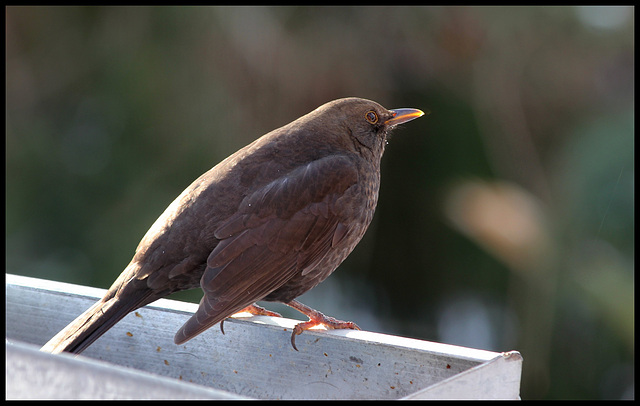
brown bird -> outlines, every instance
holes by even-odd
[[[42,351],[80,353],[128,313],[175,292],[200,287],[205,292],[197,311],[178,331],[173,341],[180,345],[239,311],[246,310],[256,314],[277,315],[255,305],[255,301],[277,301],[292,307],[309,317],[309,321],[297,324],[290,340],[295,350],[295,336],[320,323],[328,328],[358,328],[354,323],[338,321],[300,303],[294,299],[314,287],[332,273],[360,241],[372,219],[377,202],[380,178],[380,164],[390,128],[423,115],[422,111],[415,109],[388,110],[375,102],[358,98],[344,98],[327,103],[296,120],[263,136],[227,158],[197,179],[175,199],[150,228],[137,247],[134,257],[103,298],[67,326],[42,347]]]

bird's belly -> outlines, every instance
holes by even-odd
[[[343,242],[337,246],[332,248],[316,267],[306,273],[300,270],[297,274],[281,287],[273,291],[262,300],[269,301],[288,302],[303,294],[314,287],[328,277],[344,260],[353,250],[363,236],[369,224],[371,215],[363,223],[358,224],[352,231],[354,235],[350,238],[345,238]]]

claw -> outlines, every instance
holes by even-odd
[[[301,334],[304,331],[318,325],[322,325],[329,329],[348,329],[361,330],[354,322],[346,322],[338,320],[332,317],[329,317],[297,301],[294,300],[285,304],[301,312],[309,317],[309,321],[300,323],[294,327],[291,337],[291,343],[294,350],[299,351],[295,344],[295,340],[296,336]]]
[[[295,328],[291,336],[291,343],[294,350],[299,351],[296,346],[295,343],[295,337],[300,333],[296,333],[296,332]]]

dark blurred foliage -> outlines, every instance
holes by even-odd
[[[497,351],[519,350],[524,356],[522,398],[607,399],[634,398],[634,135],[634,16],[632,7],[52,7],[7,7],[6,12],[6,272],[107,288],[129,261],[139,240],[162,211],[191,181],[238,148],[330,100],[348,96],[370,97],[388,108],[415,107],[432,113],[395,131],[385,154],[378,211],[365,239],[332,277],[301,298],[304,302],[338,318],[354,320],[364,329]],[[177,297],[198,302],[201,294],[195,291]]]

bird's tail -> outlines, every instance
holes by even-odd
[[[92,306],[59,332],[42,347],[41,351],[53,353],[67,352],[78,354],[84,350],[130,312],[150,302],[151,290],[139,290],[128,295],[110,295],[111,291],[102,299]]]

